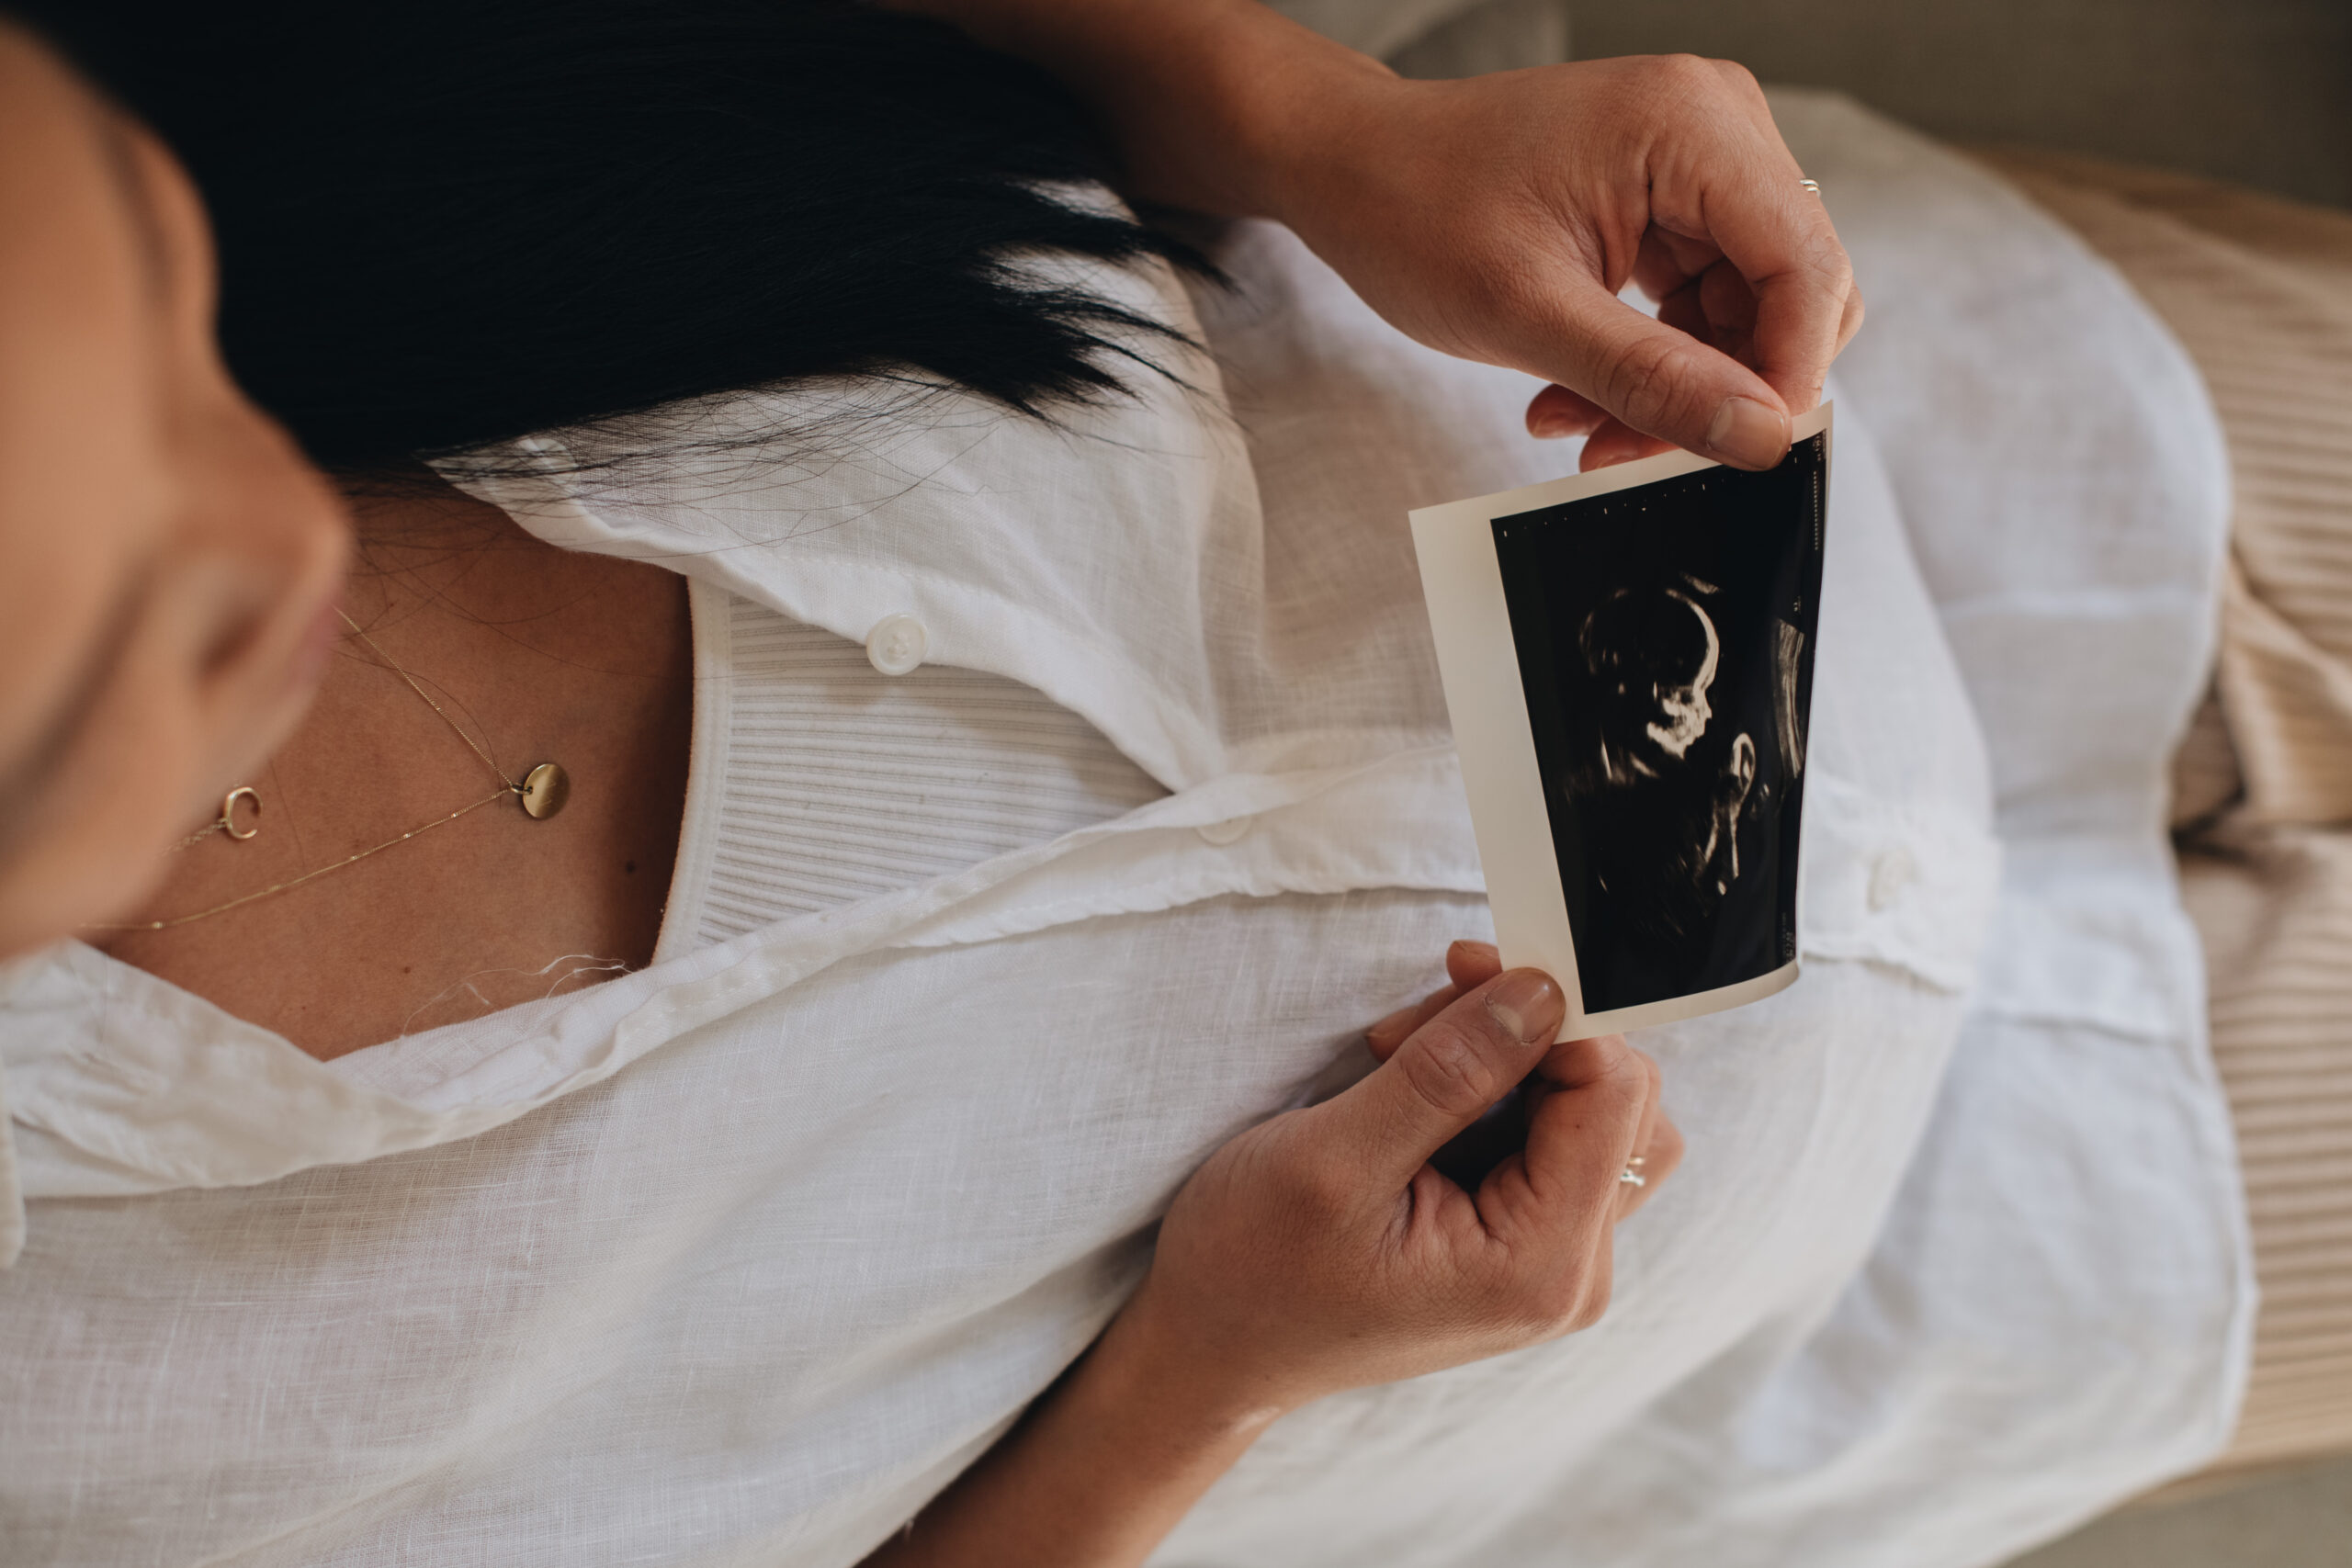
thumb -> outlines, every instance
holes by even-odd
[[[1695,336],[1639,311],[1595,284],[1577,285],[1561,305],[1561,320],[1546,337],[1559,351],[1518,367],[1569,389],[1634,430],[1663,439],[1700,455],[1749,469],[1771,468],[1790,446],[1790,414],[1784,401],[1760,376]]]
[[[1386,1187],[1402,1188],[1447,1141],[1477,1119],[1543,1059],[1566,1015],[1560,987],[1540,970],[1521,968],[1506,972],[1461,997],[1409,1036],[1386,1062],[1347,1091],[1304,1113],[1322,1123],[1317,1131],[1340,1145],[1350,1165]]]

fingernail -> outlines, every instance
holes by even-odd
[[[1376,1049],[1393,1036],[1401,1034],[1418,1015],[1418,1007],[1408,1005],[1378,1021],[1366,1031],[1366,1042]]]
[[[1711,451],[1724,461],[1753,468],[1768,468],[1776,465],[1791,445],[1787,422],[1781,414],[1761,403],[1739,395],[1724,400],[1710,427],[1706,441]]]
[[[1506,972],[1486,994],[1485,1006],[1497,1023],[1513,1038],[1523,1043],[1550,1043],[1566,1011],[1561,993],[1550,977],[1538,970],[1521,969]]]
[[[1532,415],[1528,422],[1530,434],[1540,439],[1557,439],[1569,437],[1586,433],[1582,422],[1570,416],[1549,412]]]

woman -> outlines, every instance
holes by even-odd
[[[6,873],[17,948],[80,930],[27,964],[2,1039],[30,1227],[9,1279],[9,1529],[30,1559],[855,1561],[923,1509],[894,1559],[1135,1562],[1263,1434],[1169,1550],[1185,1561],[1508,1561],[1535,1552],[1587,1458],[1727,1357],[1796,1344],[1857,1269],[1936,1090],[1990,886],[1977,734],[1881,479],[1850,455],[1844,667],[1907,694],[1898,733],[1859,727],[1826,657],[1816,777],[1839,781],[1817,840],[1833,886],[1868,844],[1917,849],[1909,924],[1820,929],[1789,1002],[1661,1037],[1724,1153],[1671,1226],[1646,1231],[1608,1325],[1536,1354],[1460,1368],[1589,1320],[1609,1287],[1611,1226],[1677,1158],[1649,1068],[1618,1042],[1556,1047],[1550,983],[1456,949],[1445,988],[1374,1032],[1385,1066],[1345,1088],[1344,1020],[1382,1009],[1480,905],[1402,535],[1374,520],[1557,463],[1513,434],[1526,382],[1425,353],[1379,324],[1282,231],[1246,224],[1205,241],[1237,295],[1182,287],[1125,222],[1034,197],[1084,165],[1041,87],[937,30],[863,12],[713,7],[667,33],[649,11],[564,7],[564,19],[403,16],[356,56],[272,27],[76,39],[188,156],[222,224],[230,364],[350,491],[363,558],[320,699],[280,747],[288,665],[337,564],[332,511],[211,365],[169,161],[17,43],[4,146],[29,209],[80,191],[91,228],[13,223],[11,299],[72,275],[123,320],[169,310],[170,387],[238,432],[256,470],[208,479],[158,437],[106,456],[138,498],[90,525],[79,593],[27,591],[14,743],[61,823],[134,762],[166,804],[117,807],[71,859],[35,834]],[[1765,463],[1853,317],[1823,218],[1737,79],[1686,64],[1413,88],[1250,10],[976,10],[973,25],[1103,93],[1138,194],[1280,215],[1410,331],[1555,378],[1530,422],[1593,434],[1589,463],[1664,435]],[[772,216],[778,157],[888,91],[904,157],[959,147],[887,242]],[[1550,1084],[1528,1152],[1467,1195],[1422,1162],[1540,1056]],[[216,716],[198,737],[111,727],[112,691],[141,682],[146,581],[192,581],[157,710]],[[1679,319],[1770,374],[1614,304],[1635,257]],[[181,294],[136,287],[144,200]],[[10,480],[65,493],[51,446],[16,445]],[[291,545],[247,542],[258,471]],[[591,155],[610,185],[512,175]],[[947,210],[960,238],[896,273]],[[1527,278],[1531,211],[1560,270]],[[1398,242],[1397,212],[1460,215]],[[805,285],[766,298],[756,261]],[[1143,1286],[1137,1239],[1167,1213]]]
[[[977,179],[1075,179],[1089,166],[1078,129],[1040,86],[1001,66],[981,79],[911,22],[877,39],[880,19],[820,6],[786,36],[761,35],[760,6],[718,6],[658,35],[639,9],[451,10],[432,28],[287,14],[239,28],[190,28],[168,7],[117,11],[115,38],[87,17],[73,26],[190,158],[221,210],[230,258],[225,332],[238,374],[318,457],[379,491],[421,453],[448,456],[494,441],[785,377],[910,361],[1015,405],[1109,384],[1084,354],[1092,329],[1142,324],[1074,298],[1023,334],[1003,329],[1009,303],[971,258],[1005,246],[1058,245],[1112,261],[1153,248],[1131,225],[994,196]],[[1539,367],[1612,399],[1644,430],[1765,464],[1785,447],[1786,407],[1811,407],[1831,353],[1860,316],[1825,218],[1773,142],[1750,86],[1696,66],[1716,102],[1690,123],[1713,153],[1670,197],[1691,209],[1647,228],[1628,166],[1671,81],[1615,80],[1535,117],[1509,91],[1420,117],[1488,162],[1498,135],[1518,136],[1532,165],[1545,137],[1593,141],[1584,122],[1623,122],[1577,171],[1600,190],[1547,189],[1506,163],[1492,178],[1518,204],[1557,202],[1577,225],[1558,237],[1558,281],[1477,315],[1430,315],[1425,299],[1466,298],[1493,279],[1459,280],[1451,178],[1413,168],[1393,188],[1350,197],[1343,169],[1233,155],[1257,144],[1363,140],[1360,77],[1396,86],[1376,66],[1238,5],[1186,59],[1163,37],[1103,26],[1089,8],[1007,12],[997,26],[1152,62],[1164,105],[1131,89],[1118,96],[1137,193],[1207,210],[1278,210],[1343,254],[1363,220],[1312,211],[1315,203],[1424,213],[1437,235],[1414,275],[1384,245],[1351,270],[1361,288],[1442,347]],[[630,886],[540,887],[545,846],[484,870],[513,896],[407,967],[414,983],[311,1043],[336,1052],[387,1037],[479,958],[535,969],[562,951],[648,956],[668,857],[661,811],[600,825],[597,865],[639,864]],[[651,78],[630,105],[597,80],[650,46],[685,50],[730,28],[789,87],[752,83],[741,109],[812,90],[828,63],[897,50],[860,118],[805,106],[735,139],[679,142],[676,118],[709,111],[707,83]],[[1330,83],[1325,114],[1344,128],[1305,139],[1288,126],[1236,126],[1229,150],[1200,145],[1194,101],[1235,59]],[[677,693],[639,685],[598,697],[645,710],[564,746],[612,745],[628,787],[580,802],[675,796],[684,746]],[[1729,312],[1743,352],[1758,306],[1712,241],[1674,235],[1712,201],[1723,239],[1758,279],[1758,360],[1781,386],[1623,306],[1602,286],[1634,272],[1691,311]],[[469,248],[460,228],[485,150],[531,205],[507,220],[538,246],[602,246],[600,269]],[[275,956],[213,999],[276,1026],[283,1006],[357,1005],[369,982],[289,972]],[[258,953],[253,921],[285,920],[290,948],[314,953],[306,917],[290,907],[159,940],[123,939],[142,964],[177,977],[175,951]],[[674,576],[625,570],[597,581],[666,604],[666,642],[628,649],[616,666],[679,670],[684,614]],[[471,525],[409,494],[371,534],[405,534],[427,558]],[[415,908],[334,919],[377,959],[445,900],[424,894]],[[617,255],[594,231],[618,198],[670,238],[660,253]],[[713,203],[788,152],[826,172],[768,193],[758,209]],[[1498,272],[1527,262],[1516,234],[1532,214],[1470,209]],[[1554,434],[1593,430],[1601,411],[1561,389],[1539,398],[1528,415]],[[809,274],[772,296],[741,288],[742,254],[755,243]],[[527,931],[528,910],[571,912],[635,897],[628,918]],[[864,168],[911,170],[907,209],[876,212]],[[1614,424],[1585,449],[1589,463],[1664,445]],[[188,855],[177,908],[214,902],[203,856]],[[223,106],[214,82],[268,82],[270,101]],[[546,66],[546,32],[561,30],[581,58],[569,73]],[[358,819],[417,817],[416,802],[353,801]],[[400,97],[409,82],[435,82],[436,112],[417,118]],[[1220,187],[1256,170],[1287,176],[1297,192]],[[535,373],[488,379],[466,366],[526,358]],[[847,223],[881,228],[888,245],[843,245]],[[1296,96],[1222,90],[1222,100],[1289,106]],[[704,161],[700,186],[660,164],[681,155]],[[334,759],[340,789],[377,773]],[[663,612],[650,604],[616,615],[647,626]],[[537,81],[501,62],[524,56],[543,63]],[[1431,132],[1400,124],[1398,140],[1426,145]]]

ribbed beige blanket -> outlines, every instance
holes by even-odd
[[[2301,205],[2184,176],[2050,154],[1996,152],[1985,158],[2115,265],[2178,335],[2209,382],[2234,466],[2233,553],[2214,696],[2184,744],[2175,775],[2184,895],[2207,949],[2214,1050],[2240,1135],[2262,1294],[2251,1389],[2237,1437],[2218,1469],[2272,1464],[2352,1448],[2352,214]]]

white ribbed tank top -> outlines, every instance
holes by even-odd
[[[927,663],[903,675],[882,674],[862,646],[700,581],[692,586],[695,694],[693,754],[679,856],[657,956],[662,959],[729,939],[775,920],[913,885],[1123,814],[1167,792],[1090,724],[1027,685],[1001,676]]]

